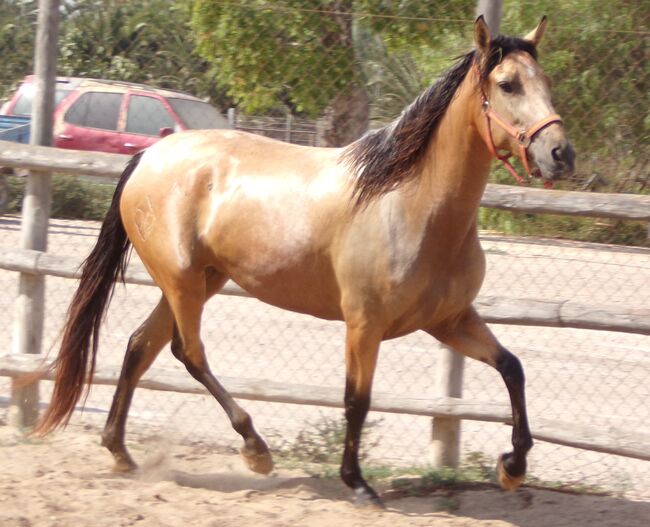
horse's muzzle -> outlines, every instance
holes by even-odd
[[[529,150],[534,166],[532,172],[534,176],[541,177],[548,181],[553,181],[569,177],[574,173],[575,167],[575,152],[570,142],[564,137],[547,137],[541,137],[532,143]]]
[[[553,159],[554,163],[552,171],[552,179],[560,179],[564,177],[570,177],[575,172],[575,152],[570,142],[566,141],[562,144],[559,144],[551,149],[551,158]]]

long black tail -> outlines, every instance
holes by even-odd
[[[67,424],[77,403],[84,392],[84,384],[88,383],[87,391],[94,375],[100,328],[118,278],[124,279],[130,244],[120,216],[119,205],[124,186],[140,161],[142,152],[135,155],[128,163],[119,180],[108,212],[104,220],[95,246],[83,264],[79,285],[68,310],[66,322],[63,329],[60,351],[52,366],[55,371],[55,384],[50,404],[36,426],[34,434],[44,435],[59,427]]]

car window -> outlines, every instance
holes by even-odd
[[[66,112],[64,119],[68,123],[84,127],[101,129],[106,130],[117,130],[117,126],[120,108],[123,94],[117,93],[93,92],[86,92],[79,97]]]
[[[131,96],[129,101],[126,128],[126,132],[140,134],[155,136],[159,135],[161,128],[174,128],[176,123],[171,116],[161,101],[155,98],[146,96]]]
[[[32,112],[32,107],[35,94],[35,85],[30,85],[30,88],[22,88],[12,113],[15,115],[24,116],[31,116]],[[55,108],[72,90],[68,89],[57,88],[55,92]],[[34,86],[32,90],[31,86]]]
[[[217,109],[205,102],[176,98],[169,98],[168,101],[174,110],[189,129],[228,128],[228,122]]]

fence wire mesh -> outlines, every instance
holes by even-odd
[[[346,144],[370,127],[382,126],[397,116],[409,102],[470,47],[474,2],[264,1],[195,1],[193,15],[177,6],[172,9],[175,20],[197,37],[192,46],[160,50],[151,58],[145,44],[155,41],[156,19],[137,33],[127,33],[128,24],[137,24],[132,10],[161,7],[154,2],[106,2],[105,9],[91,13],[94,1],[76,2],[77,20],[106,31],[100,20],[121,12],[127,29],[106,38],[130,37],[112,51],[105,69],[99,67],[100,50],[77,47],[82,37],[73,17],[63,22],[60,72],[76,76],[108,77],[182,90],[207,98],[225,114],[232,107],[230,122],[238,128],[301,144],[331,146]],[[555,107],[562,114],[578,155],[576,176],[564,188],[647,193],[650,134],[650,67],[647,59],[650,13],[645,3],[572,1],[561,3],[543,1],[503,2],[502,32],[525,35],[545,12],[552,16],[539,62],[552,79]],[[647,336],[577,329],[492,325],[502,343],[520,357],[526,370],[531,425],[542,418],[615,430],[650,432],[650,341]],[[218,296],[207,305],[202,331],[210,361],[217,375],[332,387],[344,390],[343,325],[278,310],[252,299]],[[580,300],[586,304],[639,308],[650,306],[650,254],[648,250],[573,242],[506,237],[485,232],[482,241],[489,267],[482,293],[523,298]],[[138,390],[130,414],[129,429],[162,433],[172,441],[203,441],[236,447],[239,441],[217,404],[210,397]],[[93,129],[86,138],[103,130],[117,133],[116,152],[125,145],[124,134],[131,133],[149,145],[167,132],[189,126],[189,119],[174,112],[173,93],[159,94],[142,88],[103,105],[97,100],[76,109],[70,100],[59,121]],[[530,472],[541,480],[594,485],[633,496],[650,497],[650,470],[647,462],[538,442],[530,455]],[[420,333],[383,344],[375,385],[377,391],[432,398],[439,344]],[[411,466],[426,463],[431,434],[429,418],[371,413],[367,457],[374,462]],[[327,423],[340,423],[341,410],[257,402],[245,402],[259,429],[277,450]],[[119,368],[128,338],[154,306],[160,293],[153,287],[131,286],[117,291],[104,328],[99,363]],[[462,454],[465,459],[478,452],[493,459],[509,447],[511,429],[502,425],[463,421]],[[89,252],[99,228],[95,224],[51,220],[49,251],[63,256]],[[498,374],[483,364],[465,362],[464,398],[508,403],[506,390]],[[53,348],[76,282],[47,277],[45,349]],[[75,422],[103,424],[114,388],[95,386],[83,415],[75,415]],[[0,331],[3,350],[11,349],[11,314],[17,286],[16,273],[0,271],[4,294],[0,306],[7,315]],[[637,236],[647,225],[628,227],[610,220],[568,226],[607,242],[615,232]],[[1,247],[18,247],[19,218],[5,215],[0,224]],[[182,368],[165,348],[155,366],[181,372]],[[525,225],[530,216],[502,216],[498,226]],[[132,116],[128,109],[136,96],[152,98]],[[184,52],[198,71],[189,73],[177,62]],[[115,83],[97,90],[104,94],[115,94]],[[9,381],[1,379],[1,393],[9,393]],[[49,397],[49,383],[43,383],[43,401]],[[492,180],[501,181],[504,175],[495,170]],[[492,212],[483,212],[482,221],[493,219]],[[19,79],[2,78],[5,87]],[[18,38],[3,30],[2,39]]]

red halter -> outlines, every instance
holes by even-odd
[[[540,120],[527,130],[525,129],[518,129],[493,110],[482,87],[481,86],[482,101],[482,110],[486,117],[486,121],[488,133],[488,139],[486,143],[492,155],[501,161],[517,182],[521,184],[524,180],[516,171],[508,159],[513,153],[499,154],[494,142],[491,129],[491,120],[495,121],[506,133],[517,140],[519,144],[519,156],[529,177],[533,177],[528,162],[528,149],[534,138],[538,133],[548,126],[554,123],[563,123],[562,118],[557,114],[552,114]],[[545,181],[543,185],[547,188],[551,188],[554,184],[550,181]]]

